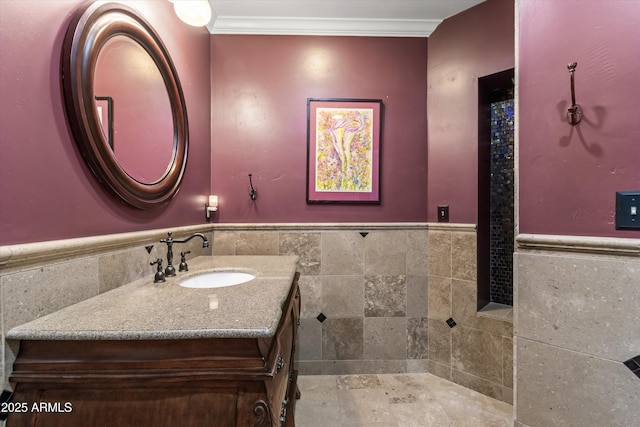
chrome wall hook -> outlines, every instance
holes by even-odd
[[[253,187],[252,182],[252,174],[250,173],[248,174],[250,183],[251,190],[249,195],[250,195],[251,200],[256,200],[257,196],[257,190]]]
[[[576,125],[581,121],[582,117],[582,111],[580,106],[576,103],[575,96],[575,92],[574,73],[577,66],[577,62],[572,62],[567,66],[570,73],[571,83],[571,98],[572,104],[568,109],[567,116],[568,120],[571,125]]]

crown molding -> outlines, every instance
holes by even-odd
[[[398,19],[362,19],[328,18],[248,17],[224,16],[217,16],[208,24],[207,28],[211,34],[280,35],[350,36],[395,37],[428,37],[442,21],[438,20]]]

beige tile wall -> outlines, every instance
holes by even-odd
[[[524,243],[534,248],[520,248],[515,256],[516,270],[516,285],[515,306],[516,312],[517,384],[516,415],[519,426],[637,426],[640,419],[640,380],[622,362],[640,355],[640,239],[619,239],[617,243],[608,239],[556,238],[529,236]]]
[[[490,396],[509,403],[513,402],[513,325],[507,321],[477,316],[476,253],[476,234],[467,230],[461,231],[440,226],[441,230],[430,229],[428,235],[429,297],[428,302],[429,372]],[[452,329],[446,322],[450,317],[457,323]]]
[[[214,235],[214,253],[231,255],[245,253],[260,255],[267,253],[284,255],[293,254],[300,256],[301,288],[303,303],[297,355],[298,368],[305,374],[333,373],[404,372],[410,369],[422,371],[426,369],[427,345],[426,329],[427,319],[427,224],[411,225],[361,225],[336,225],[267,227],[251,230],[232,225],[217,225]],[[327,319],[321,322],[316,318],[322,313]]]

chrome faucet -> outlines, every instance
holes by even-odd
[[[167,244],[167,266],[165,270],[165,277],[172,277],[176,275],[176,270],[172,263],[173,261],[173,251],[172,247],[174,243],[185,243],[196,237],[200,237],[203,241],[203,248],[209,248],[209,243],[206,237],[201,233],[196,233],[183,240],[175,240],[172,236],[172,232],[168,232],[168,237],[159,241]]]

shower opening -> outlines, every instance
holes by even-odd
[[[479,96],[478,145],[478,238],[477,246],[478,276],[478,310],[490,303],[513,305],[513,276],[515,180],[514,165],[514,73],[512,69],[478,79]]]

